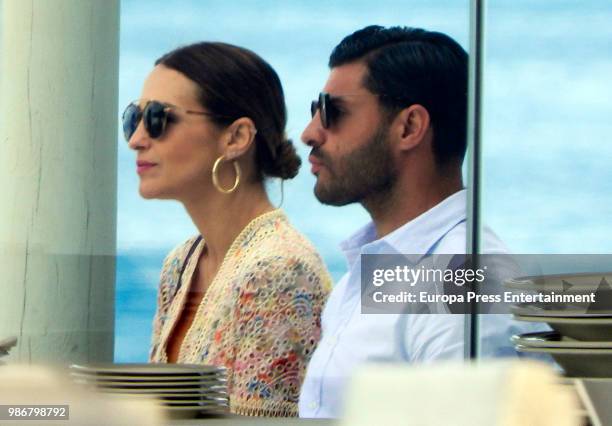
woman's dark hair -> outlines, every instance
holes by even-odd
[[[288,179],[296,176],[301,163],[300,159],[292,142],[286,137],[285,130],[287,115],[282,86],[279,77],[271,66],[255,53],[247,49],[220,42],[201,42],[176,49],[159,58],[155,63],[180,72],[199,86],[198,98],[203,107],[215,115],[210,117],[217,125],[227,126],[240,117],[248,117],[253,121],[257,130],[255,140],[258,177],[261,181],[266,176]]]

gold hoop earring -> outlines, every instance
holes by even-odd
[[[234,184],[230,189],[225,189],[221,187],[217,174],[218,172],[218,168],[221,162],[225,160],[225,155],[221,155],[215,162],[213,166],[212,173],[212,180],[213,184],[218,191],[225,194],[229,194],[235,191],[238,186],[240,182],[241,173],[240,168],[238,164],[234,159],[232,162],[234,168],[236,176]]]

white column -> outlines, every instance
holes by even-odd
[[[9,361],[56,363],[113,360],[116,222],[119,14],[119,0],[3,0],[1,13],[0,126],[0,338],[15,334],[20,340]]]

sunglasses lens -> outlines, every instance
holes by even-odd
[[[318,109],[318,102],[319,101],[315,100],[311,102],[310,111],[311,109],[311,117],[314,118]]]
[[[144,122],[146,130],[151,138],[159,138],[163,134],[167,117],[166,106],[157,101],[150,101],[147,105],[144,111]]]
[[[135,131],[137,127],[141,117],[141,112],[139,106],[134,104],[129,104],[125,110],[122,117],[122,125],[125,138],[128,142]]]
[[[319,106],[321,123],[323,128],[328,129],[330,124],[328,115],[329,99],[329,95],[322,93],[319,95],[318,106]]]

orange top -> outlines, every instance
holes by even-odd
[[[169,363],[176,363],[179,355],[180,347],[195,317],[198,308],[205,293],[199,292],[193,292],[189,291],[187,298],[186,303],[180,318],[176,324],[174,330],[171,334],[168,340],[166,352],[167,352],[167,358]]]

